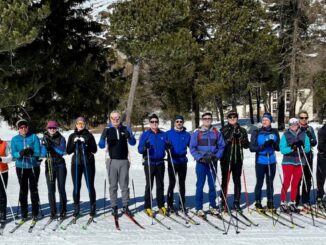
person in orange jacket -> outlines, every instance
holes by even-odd
[[[12,160],[10,155],[9,157],[9,149],[8,144],[7,142],[0,139],[0,223],[3,224],[6,222],[6,218],[7,200],[6,190],[8,181],[8,163]]]

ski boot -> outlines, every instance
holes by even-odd
[[[234,210],[237,212],[242,212],[240,205],[240,202],[238,201],[234,201],[233,206]]]
[[[167,216],[167,209],[165,207],[161,207],[160,209],[159,207],[159,213],[164,216]]]
[[[133,215],[128,206],[124,206],[122,209],[122,212],[127,215],[132,217]]]
[[[276,209],[275,208],[272,200],[268,200],[270,201],[267,201],[267,209],[271,212],[275,213],[276,211]]]
[[[209,213],[213,215],[218,215],[219,213],[220,212],[216,209],[218,208],[212,208],[212,206],[209,210]]]
[[[260,213],[264,212],[265,210],[262,205],[261,202],[262,201],[256,201],[255,206],[257,212]]]
[[[281,202],[280,205],[280,211],[284,213],[288,213],[289,212],[289,208],[286,202]]]
[[[325,210],[326,209],[326,205],[325,200],[324,200],[321,198],[317,198],[316,202],[318,209]]]
[[[168,206],[167,211],[168,215],[169,214],[177,213],[177,212],[174,206],[172,205],[173,206]]]
[[[288,207],[290,211],[291,212],[295,213],[299,213],[301,211],[296,207],[294,202],[289,202]]]
[[[204,218],[205,216],[205,212],[204,211],[200,209],[201,210],[197,210],[196,213],[197,216],[202,217]]]
[[[153,217],[154,215],[154,214],[151,208],[147,208],[146,210],[145,208],[145,212],[149,217]]]
[[[66,217],[66,211],[61,211],[60,214],[59,218],[62,220],[63,219]]]

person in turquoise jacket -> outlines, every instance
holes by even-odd
[[[37,219],[39,211],[39,202],[38,185],[38,181],[40,173],[40,167],[38,163],[38,159],[40,156],[40,141],[37,135],[29,132],[29,125],[27,121],[21,118],[16,124],[19,131],[19,134],[13,137],[11,141],[11,150],[12,156],[16,162],[16,171],[20,187],[19,198],[20,203],[21,207],[21,216],[23,220],[27,220],[28,210],[28,187],[30,188],[32,205],[32,216],[34,220]]]
[[[303,168],[305,164],[307,164],[304,154],[310,152],[311,148],[310,140],[305,131],[300,129],[298,119],[292,117],[289,121],[289,130],[284,133],[281,139],[280,144],[280,150],[283,155],[282,165],[283,175],[283,180],[281,192],[281,201],[280,210],[283,212],[289,212],[287,211],[296,212],[300,211],[296,208],[295,202],[299,183],[302,176]],[[288,189],[291,184],[291,189],[290,202],[286,204],[286,194]]]

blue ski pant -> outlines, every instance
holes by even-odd
[[[216,208],[216,195],[215,182],[216,178],[215,169],[216,171],[217,169],[217,165],[215,162],[214,166],[215,170],[213,169],[209,166],[213,166],[210,163],[210,165],[202,163],[197,162],[196,167],[196,173],[197,177],[196,188],[195,200],[196,210],[200,210],[203,209],[203,190],[206,180],[206,176],[209,188],[209,201],[210,205],[212,208]]]

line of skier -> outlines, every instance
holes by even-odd
[[[255,192],[255,208],[263,210],[262,197],[262,186],[266,180],[267,208],[275,211],[273,182],[278,166],[275,152],[280,150],[283,155],[281,164],[283,172],[280,209],[286,211],[298,212],[298,207],[301,202],[304,208],[311,208],[310,193],[312,182],[313,154],[312,147],[317,146],[317,139],[313,128],[308,125],[308,113],[302,110],[297,117],[289,119],[289,128],[280,139],[279,131],[271,127],[273,119],[271,113],[265,113],[262,118],[262,127],[253,131],[249,143],[247,131],[239,125],[237,112],[230,110],[227,114],[227,124],[219,130],[212,125],[212,114],[208,112],[201,115],[202,125],[190,135],[184,126],[184,119],[182,115],[175,116],[173,128],[165,133],[159,129],[159,118],[155,113],[148,116],[149,128],[139,138],[138,151],[143,157],[143,163],[146,182],[144,200],[145,213],[150,217],[154,216],[152,189],[155,178],[158,211],[164,215],[181,210],[186,213],[186,188],[185,183],[187,174],[188,148],[196,163],[195,169],[197,178],[195,200],[196,215],[205,216],[203,208],[203,189],[207,179],[209,190],[209,212],[213,214],[232,208],[240,212],[241,176],[245,177],[243,166],[243,148],[256,153],[255,162],[256,181]],[[19,184],[19,201],[22,219],[28,219],[28,190],[30,191],[32,206],[32,218],[37,219],[40,208],[40,201],[38,191],[38,183],[41,161],[45,158],[45,173],[48,190],[48,196],[52,218],[65,219],[67,211],[67,196],[65,188],[67,171],[64,154],[72,154],[71,173],[73,184],[74,217],[80,216],[80,193],[83,174],[89,195],[90,203],[89,215],[93,217],[96,213],[96,192],[94,187],[95,173],[95,161],[94,154],[98,151],[94,136],[86,127],[86,119],[78,116],[75,123],[74,132],[69,136],[67,144],[65,139],[58,130],[58,123],[52,120],[48,121],[46,131],[40,141],[37,135],[30,132],[28,121],[22,119],[17,122],[18,133],[11,141],[11,157],[9,155],[7,142],[0,140],[0,223],[5,223],[7,215],[7,201],[8,163],[14,160]],[[112,111],[109,117],[109,123],[102,132],[98,146],[107,149],[108,157],[106,163],[112,212],[114,216],[118,215],[118,190],[120,186],[122,199],[122,211],[129,215],[133,215],[129,208],[129,176],[130,162],[128,145],[136,145],[136,140],[130,127],[124,126],[120,111]],[[326,175],[326,125],[318,131],[317,188],[316,204],[325,210],[324,186]],[[231,175],[234,183],[233,207],[228,206],[228,188]],[[164,178],[166,156],[169,181],[167,193],[167,207],[164,198]],[[217,198],[216,183],[220,181],[217,176],[219,168],[219,161],[222,178],[220,196]],[[178,203],[174,203],[174,190],[177,183],[179,195]],[[57,211],[56,197],[56,185],[60,196],[59,214]],[[291,184],[290,200],[287,202],[286,192]],[[217,204],[216,198],[221,199]]]

